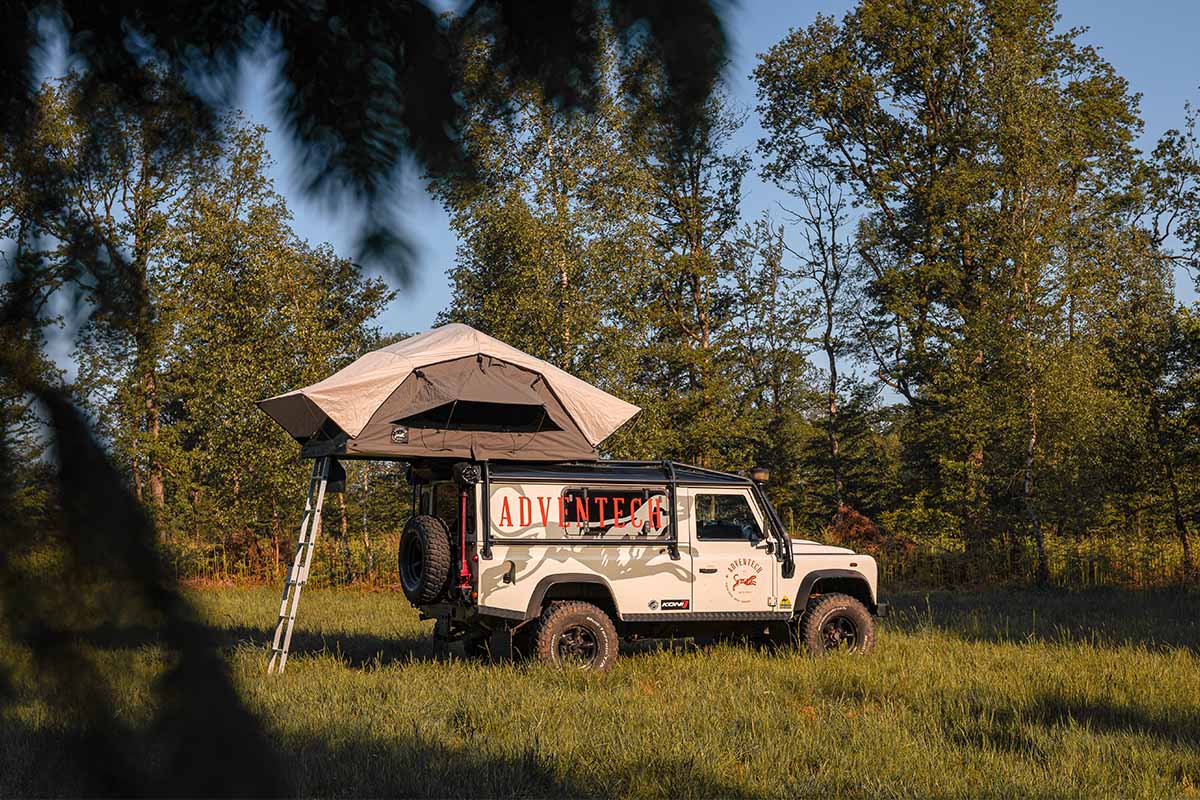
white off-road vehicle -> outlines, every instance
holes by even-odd
[[[404,594],[434,625],[439,638],[463,641],[468,654],[524,652],[543,660],[605,670],[616,659],[620,639],[692,636],[709,639],[734,635],[796,644],[813,653],[836,651],[869,653],[874,641],[874,616],[885,610],[878,597],[875,559],[843,548],[789,538],[759,484],[748,478],[672,462],[602,462],[546,464],[493,463],[415,464],[411,471],[415,507],[399,545],[399,568]]]
[[[403,593],[435,624],[438,637],[462,640],[468,651],[501,654],[524,651],[551,662],[571,661],[593,669],[607,668],[617,656],[619,638],[679,636],[747,636],[796,641],[811,651],[869,652],[874,640],[873,617],[885,609],[877,600],[877,569],[873,558],[841,548],[789,538],[759,484],[749,478],[676,463],[611,461],[601,457],[600,445],[640,409],[537,358],[461,324],[449,324],[368,353],[321,382],[259,402],[260,407],[302,445],[301,455],[315,460],[295,556],[285,584],[269,662],[270,672],[285,668],[301,592],[308,578],[326,490],[338,491],[342,459],[368,459],[406,462],[413,489],[413,511],[398,548]]]

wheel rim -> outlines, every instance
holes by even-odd
[[[419,586],[423,572],[423,550],[419,541],[414,539],[408,542],[404,550],[404,556],[401,560],[401,577],[406,588],[414,590]]]
[[[822,639],[826,652],[854,652],[858,649],[859,639],[858,628],[853,619],[843,615],[835,615],[826,620],[821,629]]]
[[[585,625],[574,625],[561,632],[557,642],[556,653],[559,661],[568,664],[573,664],[583,668],[589,667],[596,658],[599,651],[597,639],[593,631]]]

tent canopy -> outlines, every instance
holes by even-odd
[[[340,371],[316,384],[258,402],[259,407],[303,445],[303,456],[334,455],[368,458],[420,458],[433,457],[551,461],[596,458],[598,445],[641,410],[547,363],[463,324],[449,324],[364,355]]]

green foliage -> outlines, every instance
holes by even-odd
[[[1170,132],[1148,166],[1131,145],[1141,129],[1136,96],[1094,49],[1079,44],[1079,30],[1057,31],[1053,4],[961,2],[905,7],[875,0],[862,0],[840,21],[826,17],[793,32],[764,55],[755,73],[766,136],[760,144],[765,176],[798,195],[810,170],[825,170],[851,195],[863,214],[852,236],[861,292],[854,334],[858,354],[909,407],[900,434],[900,500],[885,516],[920,541],[920,525],[931,525],[933,539],[955,538],[982,556],[987,543],[1018,535],[1030,537],[1044,563],[1046,529],[1084,531],[1098,524],[1107,509],[1149,502],[1171,518],[1187,551],[1185,503],[1162,446],[1157,378],[1165,355],[1172,286],[1162,221],[1166,207],[1186,216],[1195,203],[1194,134]]]
[[[120,109],[108,94],[84,97],[77,75],[42,89],[39,120],[29,139],[11,147],[4,174],[11,177],[15,224],[29,229],[23,241],[50,243],[39,255],[55,268],[41,272],[38,287],[48,298],[56,288],[53,276],[74,269],[66,219],[36,214],[42,174],[68,175],[72,213],[101,229],[123,285],[137,297],[138,315],[129,315],[100,295],[86,296],[88,315],[77,339],[78,391],[136,493],[156,516],[163,539],[184,553],[220,553],[237,561],[249,553],[259,567],[275,562],[290,536],[306,469],[295,457],[294,445],[253,402],[323,378],[377,343],[381,335],[370,323],[393,296],[381,281],[364,279],[355,265],[324,247],[314,248],[298,240],[290,227],[290,213],[266,176],[269,163],[262,131],[231,117],[218,126],[218,137],[198,145],[165,134],[189,106],[172,94],[178,85],[165,75],[154,86],[157,102],[138,115]],[[16,405],[13,435],[30,439],[29,409]],[[93,124],[90,113],[104,116],[104,124]]]
[[[1136,94],[1075,30],[1059,31],[1053,4],[970,0],[900,7],[882,0],[860,0],[841,20],[820,16],[763,54],[755,72],[764,137],[757,148],[762,174],[790,195],[781,217],[742,220],[741,187],[753,159],[733,145],[746,117],[718,87],[702,105],[684,108],[652,42],[624,38],[603,15],[589,18],[585,39],[597,43],[585,114],[510,59],[479,18],[448,18],[466,169],[431,170],[429,188],[447,208],[460,243],[443,320],[465,321],[642,406],[642,413],[604,445],[606,456],[681,459],[720,469],[772,468],[771,495],[789,529],[813,537],[861,513],[899,543],[973,560],[993,577],[1021,578],[1030,551],[1040,580],[1054,577],[1056,550],[1092,537],[1159,543],[1189,573],[1200,504],[1200,359],[1195,308],[1178,307],[1172,277],[1197,266],[1200,170],[1194,109],[1146,155],[1133,148],[1141,129]],[[267,180],[263,133],[233,118],[218,121],[207,139],[177,135],[180,121],[210,130],[172,72],[155,67],[142,88],[152,103],[130,106],[122,93],[75,74],[43,88],[25,139],[0,142],[0,236],[16,242],[4,299],[30,294],[39,319],[12,339],[41,353],[56,301],[73,292],[87,314],[76,342],[77,392],[185,574],[268,575],[286,559],[305,479],[291,443],[252,402],[316,380],[388,340],[371,323],[392,293],[329,249],[297,241],[286,206]],[[325,530],[341,579],[389,577],[391,539],[406,513],[403,481],[391,467],[352,465],[348,493],[334,501]],[[16,449],[39,453],[37,410],[13,382],[0,386],[0,414]],[[25,480],[29,507],[54,503],[40,487],[40,453]],[[81,245],[73,235],[80,227],[102,234]],[[56,382],[44,356],[28,362]]]

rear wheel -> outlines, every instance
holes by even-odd
[[[799,626],[799,638],[806,650],[816,655],[838,652],[868,654],[874,645],[874,621],[867,609],[859,600],[841,593],[832,593],[815,597],[810,601]]]
[[[591,671],[602,671],[611,667],[618,655],[619,643],[615,627],[608,615],[595,605],[579,601],[561,601],[550,604],[539,621],[534,637],[534,652],[540,661]]]
[[[445,525],[436,516],[418,515],[410,519],[405,526],[400,542],[398,554],[399,570],[402,588],[409,601],[415,605],[423,605],[435,602],[442,596],[449,582],[451,562],[450,536]]]

